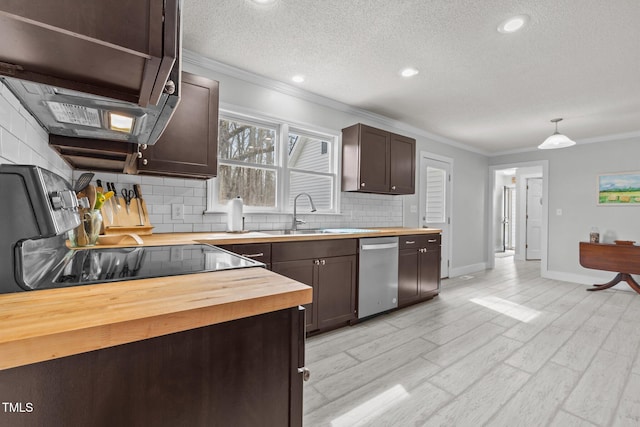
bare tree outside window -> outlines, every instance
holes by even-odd
[[[263,166],[277,166],[276,140],[277,134],[276,129],[249,124],[231,120],[221,119],[219,123],[219,157],[222,163],[218,169],[218,178],[219,182],[218,199],[219,203],[225,203],[230,199],[238,196],[242,197],[245,205],[263,207],[274,207],[276,203],[277,176],[274,168],[267,168]],[[225,164],[224,160],[228,160],[230,164]]]
[[[249,212],[291,212],[293,205],[293,200],[298,193],[305,192],[311,195],[320,213],[332,213],[338,210],[338,186],[337,182],[338,164],[338,137],[334,135],[294,127],[286,122],[265,118],[254,118],[230,112],[221,114],[219,122],[218,151],[218,173],[209,188],[207,209],[220,212],[224,210],[229,200],[241,196]]]

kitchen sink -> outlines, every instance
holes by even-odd
[[[319,234],[324,234],[324,231],[320,229],[310,229],[292,230],[289,229],[285,230],[270,230],[258,231],[261,233],[273,235],[298,235]]]

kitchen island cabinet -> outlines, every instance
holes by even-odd
[[[353,191],[384,194],[415,194],[415,139],[402,136],[361,124],[357,124],[342,130],[343,153],[342,186],[343,191]]]
[[[301,425],[302,378],[304,374],[304,315],[298,306],[312,301],[309,287],[261,268],[250,268],[6,294],[0,295],[2,327],[0,331],[0,396],[13,410],[0,411],[0,426],[111,426],[116,425],[139,426],[206,426]]]
[[[0,371],[0,396],[6,401],[22,403],[24,409],[28,402],[33,409],[30,413],[0,411],[0,425],[23,426],[168,426],[302,426],[302,374],[297,370],[304,367],[304,312],[295,307],[288,309],[99,350]]]
[[[441,235],[414,235],[412,236],[403,236],[400,240],[398,290],[398,306],[402,307],[434,297],[439,293],[440,279],[440,261]]]
[[[357,256],[357,239],[347,239],[312,242],[304,242],[276,243],[272,244],[272,271],[313,287],[313,303],[304,306],[307,310],[306,325],[308,332],[323,331],[347,324],[356,318]]]

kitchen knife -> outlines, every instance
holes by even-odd
[[[134,194],[136,199],[139,216],[140,222],[139,226],[144,226],[144,217],[142,209],[142,205],[141,190],[140,185],[136,184],[133,187]]]
[[[114,193],[114,197],[117,205],[117,209],[119,210],[121,209],[121,205],[117,190],[116,189],[115,184],[112,182],[107,184],[110,186],[110,191],[113,191]]]

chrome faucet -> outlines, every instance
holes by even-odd
[[[308,197],[311,207],[311,212],[315,212],[316,208],[311,197],[308,193],[301,193],[294,197],[293,219],[292,222],[292,230],[297,230],[297,226],[296,225],[306,223],[302,220],[297,219],[297,200],[299,197],[304,195]]]

